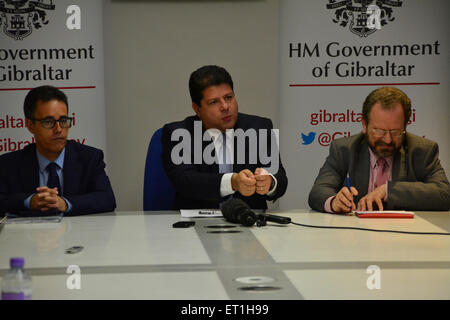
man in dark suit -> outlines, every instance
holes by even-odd
[[[62,212],[66,215],[76,215],[90,213],[113,211],[116,207],[115,198],[108,178],[104,170],[103,152],[98,149],[67,140],[68,131],[72,123],[72,118],[68,117],[68,104],[66,95],[55,87],[49,86],[41,86],[30,91],[25,98],[24,107],[27,128],[34,136],[36,143],[29,144],[23,149],[0,156],[0,216],[6,213],[21,214],[35,214],[51,212]]]
[[[237,102],[233,89],[233,82],[230,75],[224,68],[216,66],[203,66],[190,75],[189,86],[193,109],[197,115],[188,117],[182,121],[166,124],[162,131],[162,158],[164,169],[176,191],[175,209],[198,208],[219,208],[220,204],[231,196],[243,199],[253,209],[267,209],[266,200],[276,200],[285,193],[287,186],[287,177],[279,156],[278,145],[271,120],[266,118],[239,113]]]
[[[363,105],[362,133],[333,141],[330,147],[330,153],[321,169],[309,195],[309,204],[314,210],[335,213],[346,213],[356,209],[363,210],[427,210],[446,211],[450,209],[450,194],[449,183],[438,158],[438,145],[433,141],[405,132],[411,113],[411,102],[404,92],[396,88],[384,87],[375,90],[369,94]],[[346,183],[347,175],[350,181],[350,191]]]

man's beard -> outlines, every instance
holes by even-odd
[[[366,139],[370,148],[372,151],[377,157],[381,157],[385,158],[393,156],[395,152],[399,150],[401,146],[401,143],[398,148],[397,146],[396,148],[394,141],[392,139],[391,143],[386,143],[381,140],[376,141],[372,144],[369,139],[368,135],[366,133]],[[376,148],[379,147],[392,147],[388,149],[384,149],[380,150]]]

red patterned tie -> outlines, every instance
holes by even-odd
[[[383,158],[381,157],[377,159],[377,168],[375,184],[375,188],[376,188],[386,183],[388,179],[388,164],[386,160]]]

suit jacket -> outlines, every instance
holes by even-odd
[[[191,150],[194,150],[194,121],[202,121],[196,116],[190,116],[182,121],[170,123],[164,126],[162,132],[162,160],[164,169],[176,192],[175,201],[175,209],[202,208],[219,208],[220,202],[224,200],[220,194],[220,185],[223,174],[219,173],[219,167],[217,163],[211,164],[207,164],[203,162],[199,164],[195,164],[194,159],[194,152],[189,153],[191,164],[174,164],[171,159],[171,151],[180,141],[171,141],[172,132],[177,129],[183,129],[187,130],[192,138],[190,142]],[[265,195],[260,195],[256,193],[249,197],[242,196],[239,192],[235,192],[233,196],[243,199],[251,208],[258,209],[266,209],[267,205],[266,200],[275,200],[280,197],[285,193],[288,184],[286,173],[282,165],[277,147],[277,157],[279,165],[278,171],[274,176],[277,180],[277,186],[275,192],[270,197]],[[255,129],[258,134],[258,129],[272,129],[273,125],[270,119],[239,113],[234,129],[243,129],[241,130]],[[237,142],[234,146],[234,157],[233,172],[239,172],[244,169],[248,169],[253,172],[259,167],[265,168],[269,165],[263,165],[259,156],[255,164],[251,159],[248,150],[250,151],[249,140],[247,140],[245,146],[245,161],[239,161],[244,163],[239,164],[237,160]],[[202,146],[202,152],[212,141],[203,141]],[[267,140],[267,150],[271,151],[270,136]],[[257,135],[257,146],[251,146],[255,147],[259,155],[259,136]],[[202,139],[205,129],[202,125]]]
[[[81,214],[113,211],[116,206],[114,194],[107,176],[104,170],[103,154],[101,150],[71,141],[66,142],[63,172],[63,196],[72,203],[72,211],[65,215],[77,215]],[[30,195],[34,193],[39,185],[39,167],[36,152],[36,144],[30,144],[23,149],[0,156],[0,215],[7,213],[18,213],[29,210],[24,205],[24,200]]]
[[[388,181],[388,197],[385,209],[390,210],[428,210],[447,211],[450,207],[450,194],[449,183],[438,157],[438,145],[434,142],[406,132],[406,136],[402,147],[394,155],[392,174],[392,181]],[[329,155],[319,173],[310,192],[308,201],[311,208],[323,212],[326,199],[336,194],[346,183],[347,172],[349,173],[351,185],[357,189],[359,194],[354,199],[355,204],[367,194],[370,175],[370,158],[368,144],[364,135],[362,133],[350,137],[338,139],[332,142]]]

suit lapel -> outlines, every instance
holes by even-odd
[[[370,174],[370,162],[368,146],[366,142],[361,143],[359,151],[357,151],[358,159],[355,159],[355,169],[354,174],[355,180],[355,186],[359,193],[358,197],[362,197],[363,195],[367,194],[369,182]]]
[[[82,173],[82,166],[80,161],[79,156],[71,141],[68,141],[66,147],[64,161],[63,175],[64,179],[63,194],[66,195],[72,194],[76,194],[77,192],[76,186],[80,186],[81,182],[80,180],[82,176],[81,171]]]
[[[217,162],[215,148],[212,151],[211,155],[215,160],[212,165],[206,164],[202,153],[202,159],[203,167],[207,169],[209,173],[210,172],[215,172],[215,173],[219,171],[219,167]],[[204,152],[207,146],[210,146],[207,153],[209,154],[210,153],[209,151],[213,142],[212,140],[202,141],[202,152]]]
[[[28,190],[33,191],[38,187],[40,183],[39,178],[39,168],[38,161],[36,153],[36,148],[35,144],[24,150],[24,156],[21,161],[20,168],[21,168],[20,173],[20,179],[21,183],[24,187],[24,190]]]
[[[399,151],[399,152],[395,154],[393,166],[392,171],[392,181],[399,181],[406,180],[407,176],[406,163],[406,153],[404,147],[402,146]]]
[[[206,148],[213,142],[212,140],[208,140],[204,141],[203,138],[205,134],[206,130],[202,124],[202,128],[201,135],[200,137],[196,137],[194,131],[194,122],[193,122],[191,128],[192,128],[190,131],[192,139],[191,140],[191,150],[193,150],[191,159],[193,164],[195,164],[195,160],[194,155],[195,149],[194,147],[195,139],[201,139],[202,147],[201,152],[203,153],[200,155],[202,171],[204,172],[217,173],[219,170],[218,162],[217,164],[216,161],[211,165],[205,163],[204,161],[204,157],[203,156]],[[215,160],[216,155],[215,148],[214,147],[211,154]],[[201,121],[197,116],[194,116],[193,121]],[[208,150],[208,154],[210,153]]]

